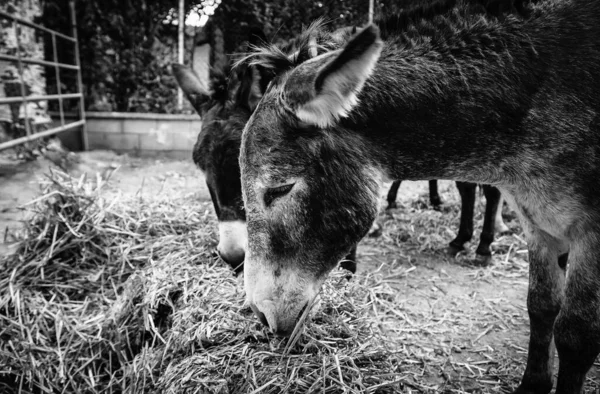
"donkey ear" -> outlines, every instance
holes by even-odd
[[[258,69],[253,66],[247,66],[241,74],[240,81],[241,79],[239,90],[238,88],[237,101],[238,105],[245,107],[252,113],[256,108],[263,95],[265,89],[262,89],[261,84],[261,75]]]
[[[351,110],[358,104],[357,96],[372,73],[382,50],[383,44],[379,36],[379,30],[376,26],[371,24],[361,31],[349,41],[340,53],[319,70],[314,82],[314,90],[313,97],[296,107],[296,116],[304,122],[324,128],[332,125],[340,118],[346,117]]]
[[[172,64],[172,72],[180,87],[196,111],[201,115],[204,111],[204,104],[208,102],[211,96],[209,88],[206,83],[202,81],[200,77],[190,68],[180,64]]]
[[[243,65],[238,74],[240,81],[240,85],[238,89],[236,100],[237,105],[244,107],[253,113],[267,87],[263,87],[262,74],[256,66]],[[262,29],[254,25],[250,30],[248,44],[249,48],[267,44],[267,38]]]

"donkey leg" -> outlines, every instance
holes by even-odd
[[[556,394],[569,394],[582,393],[586,374],[600,352],[600,282],[599,247],[598,234],[594,234],[594,238],[583,240],[579,240],[573,244],[569,253],[569,267],[564,304],[559,314],[554,327],[555,342],[559,358],[559,369]]]
[[[353,274],[356,272],[357,265],[356,263],[356,259],[357,245],[355,245],[351,250],[347,256],[340,263],[340,267],[345,269],[349,271]]]
[[[437,180],[429,180],[429,190],[430,202],[434,210],[440,210],[440,206],[442,203],[438,190],[438,185]]]
[[[496,211],[495,220],[494,218],[495,224],[495,232],[499,234],[509,233],[510,231],[509,227],[505,224],[502,217],[503,199],[502,195],[501,194],[499,200],[498,204],[498,208]]]
[[[467,182],[455,182],[461,198],[461,214],[459,230],[457,237],[449,243],[448,253],[453,256],[464,250],[464,244],[472,239],[473,231],[473,217],[476,192],[476,184]]]
[[[559,256],[563,255],[567,249],[566,244],[548,234],[540,232],[535,232],[529,236],[529,259],[530,267],[527,303],[530,320],[530,337],[527,364],[522,381],[514,394],[548,394],[552,388],[552,373],[555,350],[553,340],[553,326],[561,307],[564,296],[565,271],[559,263]]]
[[[484,217],[484,221],[479,244],[476,250],[478,265],[485,266],[489,265],[492,260],[490,246],[494,239],[495,221],[496,214],[499,209],[499,205],[501,197],[500,191],[495,187],[488,185],[482,185],[486,201],[486,207]]]
[[[398,191],[401,184],[401,181],[397,180],[395,182],[394,180],[387,195],[387,200],[388,204],[387,209],[390,209],[397,208],[396,200]]]

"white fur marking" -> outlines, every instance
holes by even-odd
[[[233,258],[236,256],[243,256],[247,248],[248,236],[246,223],[243,221],[224,221],[218,223],[219,235],[219,242],[217,249],[220,254],[226,258]]]

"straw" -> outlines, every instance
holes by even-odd
[[[468,264],[471,252],[450,261],[443,252],[458,223],[459,207],[455,192],[445,191],[443,213],[430,210],[423,197],[380,215],[381,237],[364,239],[359,250],[359,273],[347,280],[347,272],[334,270],[290,339],[274,337],[255,317],[247,305],[242,283],[225,264],[213,256],[216,223],[209,204],[189,196],[170,200],[161,196],[109,199],[103,191],[106,179],[73,178],[57,170],[47,176],[39,197],[25,207],[32,212],[16,253],[0,260],[0,392],[85,393],[416,393],[506,392],[517,386],[524,367],[528,332],[524,293],[527,285],[526,249],[520,229],[513,217],[506,217],[514,234],[497,238],[493,266],[474,268]],[[523,292],[522,302],[512,303],[501,297],[481,296],[480,290],[491,283],[500,283]],[[587,388],[600,388],[596,374],[588,374]],[[478,213],[476,229],[482,224]]]

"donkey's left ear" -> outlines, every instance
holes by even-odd
[[[240,74],[240,85],[237,93],[236,102],[238,105],[246,108],[252,113],[254,111],[262,97],[264,89],[261,89],[261,75],[258,69],[254,66],[247,66]]]
[[[296,115],[301,121],[324,128],[332,125],[340,118],[346,117],[349,113],[358,103],[357,95],[362,89],[366,80],[370,77],[379,58],[383,45],[382,41],[379,36],[379,30],[376,26],[371,24],[362,30],[349,41],[341,52],[320,69],[314,81],[314,94],[305,102],[295,107]]]

